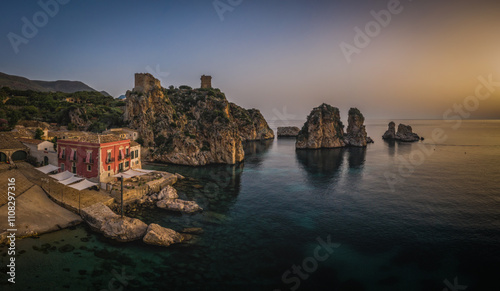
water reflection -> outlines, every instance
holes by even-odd
[[[347,148],[346,150],[349,154],[348,158],[349,168],[352,169],[362,169],[364,165],[366,158],[366,148],[364,147],[350,147],[352,148]]]
[[[245,155],[245,162],[251,164],[256,167],[260,167],[266,158],[268,152],[274,141],[275,140],[266,140],[262,141],[250,141],[243,144]]]
[[[329,149],[307,150],[296,150],[296,157],[302,169],[307,173],[309,181],[314,185],[329,183],[335,177],[342,166],[344,158],[345,149],[341,148],[336,149]]]

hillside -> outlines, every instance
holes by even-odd
[[[78,81],[70,81],[64,80],[52,81],[48,81],[30,80],[26,78],[18,76],[10,75],[0,72],[0,87],[8,87],[14,90],[30,90],[42,92],[54,92],[73,93],[83,91],[97,92],[98,91],[90,87],[82,82]],[[102,94],[109,97],[109,94],[103,91]]]

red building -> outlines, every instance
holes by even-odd
[[[72,138],[58,140],[58,164],[62,171],[69,171],[94,182],[107,182],[113,179],[113,175],[126,170],[134,168],[141,168],[140,157],[140,148],[135,143],[131,148],[131,143],[129,139],[122,139],[118,136],[110,134],[104,135],[81,133],[83,134],[71,137]]]

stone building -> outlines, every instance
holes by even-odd
[[[26,160],[29,150],[26,146],[19,141],[13,138],[10,133],[0,133],[0,163],[10,163],[14,161]]]
[[[212,78],[211,76],[202,75],[201,78],[201,88],[212,88],[211,82]]]
[[[154,88],[159,88],[161,87],[161,83],[158,79],[154,78],[151,74],[147,73],[136,73],[135,76],[135,84],[134,91],[141,92],[146,92],[151,90]]]

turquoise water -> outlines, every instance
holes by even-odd
[[[78,227],[19,241],[17,246],[19,250],[16,289],[6,284],[6,276],[2,268],[1,290],[121,290],[237,290],[443,290],[454,285],[454,279],[468,290],[498,290],[497,276],[500,272],[500,172],[500,121],[465,121],[457,131],[442,121],[415,120],[402,122],[412,124],[413,130],[426,138],[424,142],[409,144],[384,142],[380,137],[387,128],[387,120],[368,123],[367,130],[376,142],[365,149],[356,148],[307,151],[295,151],[293,139],[283,139],[246,145],[246,162],[237,166],[212,166],[197,168],[177,166],[148,167],[180,173],[191,178],[176,185],[181,198],[196,200],[206,211],[193,215],[179,215],[156,209],[142,209],[134,214],[148,223],[153,222],[178,230],[187,227],[201,227],[206,231],[189,244],[166,248],[152,247],[139,242],[119,244],[92,232],[84,225]],[[437,142],[432,139],[432,130],[442,128],[448,138]],[[6,265],[7,256],[1,256],[2,266]]]

